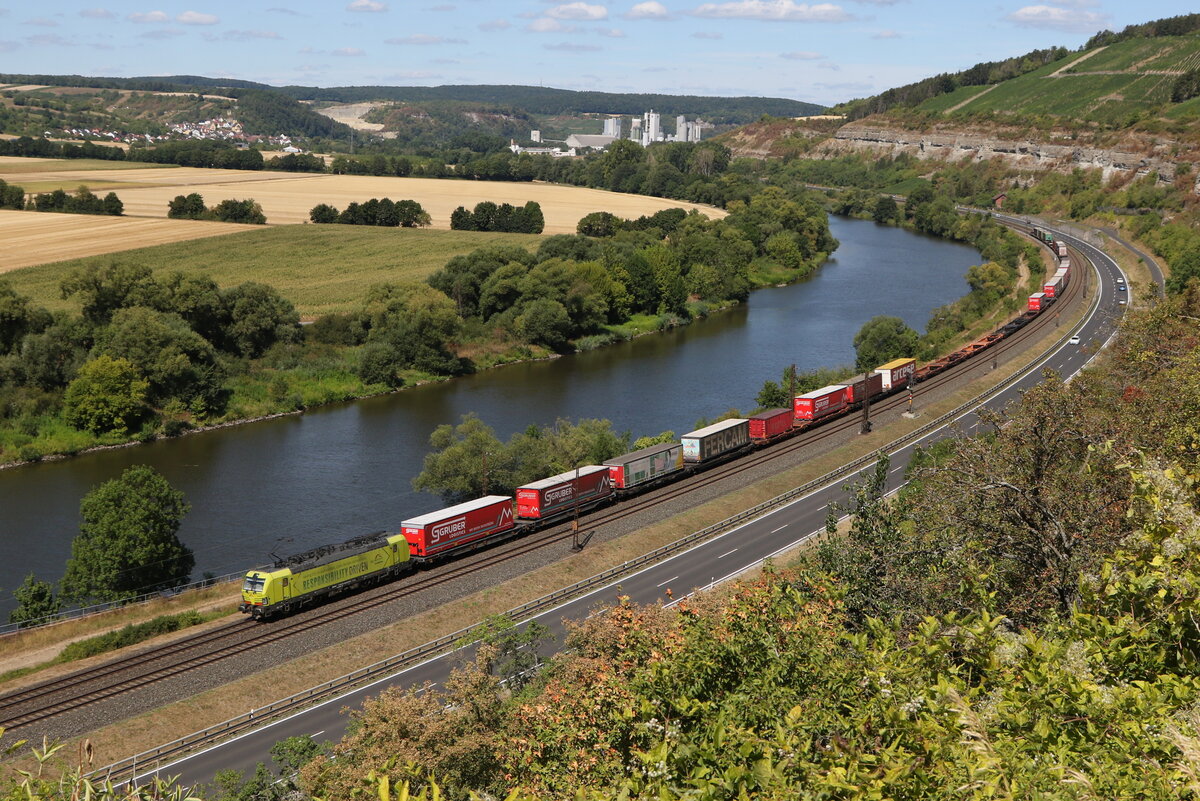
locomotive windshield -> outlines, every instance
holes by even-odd
[[[243,593],[262,593],[265,583],[264,577],[253,575],[246,577],[243,587]]]

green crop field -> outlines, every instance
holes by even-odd
[[[1063,117],[1076,122],[1094,122],[1121,126],[1136,113],[1159,110],[1170,102],[1170,94],[1179,72],[1200,67],[1200,35],[1146,39],[1133,39],[1111,45],[1090,55],[1075,53],[1032,72],[996,85],[984,95],[982,87],[962,87],[951,93],[930,99],[919,107],[924,110],[946,113],[958,103],[974,98],[953,114],[993,113],[1008,115],[1042,115]],[[1164,72],[1168,74],[1151,74],[1147,72]]]
[[[1200,34],[1175,37],[1160,37],[1149,39],[1133,39],[1111,45],[1095,55],[1088,58],[1075,67],[1070,68],[1070,72],[1122,71],[1127,70],[1173,70],[1184,71],[1200,66]]]
[[[157,274],[175,271],[203,273],[224,287],[252,280],[272,285],[295,304],[303,318],[310,319],[328,313],[356,309],[370,285],[386,282],[419,281],[441,267],[453,256],[493,244],[513,244],[534,249],[543,238],[529,235],[412,229],[393,229],[338,225],[301,225],[242,232],[219,237],[144,248],[20,269],[3,275],[14,289],[52,310],[77,308],[73,301],[60,298],[59,283],[71,270],[87,264],[134,263],[149,264]]]

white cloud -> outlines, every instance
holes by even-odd
[[[901,34],[895,30],[887,29],[878,32],[871,37],[874,39],[882,40],[891,39],[897,39],[902,38]]]
[[[583,2],[572,2],[549,9],[546,13],[551,18],[563,20],[583,20],[594,21],[607,19],[608,15],[607,9],[600,5],[593,5]]]
[[[690,35],[693,38],[705,40],[721,40],[724,38],[722,33],[716,32],[696,32]]]
[[[1019,26],[1037,28],[1050,28],[1068,32],[1089,33],[1095,32],[1107,26],[1110,18],[1107,14],[1043,5],[1025,6],[1009,15],[1006,19]]]
[[[691,12],[694,16],[714,18],[729,18],[752,19],[767,21],[839,22],[855,19],[838,5],[827,3],[812,4],[797,3],[792,0],[735,0],[734,2],[702,4]]]
[[[164,23],[169,21],[168,15],[162,11],[153,11],[149,12],[134,12],[129,14],[127,18],[132,22],[141,24]]]
[[[112,19],[116,16],[113,12],[103,8],[91,8],[89,9],[84,9],[79,12],[79,16],[90,19]]]
[[[292,9],[284,7],[272,7],[267,9],[268,12],[275,13],[280,13],[292,16],[305,16]]]
[[[495,19],[478,24],[478,29],[485,32],[506,30],[512,26],[507,20],[501,19]]]
[[[527,30],[539,33],[568,33],[577,31],[577,26],[565,25],[560,21],[546,17],[535,20],[526,27]]]
[[[218,17],[214,15],[189,10],[180,14],[175,20],[181,24],[190,25],[212,25],[216,24],[220,21]]]
[[[547,44],[543,47],[548,50],[572,52],[594,52],[602,50],[601,46],[563,42],[556,44]]]
[[[139,35],[140,38],[144,38],[158,40],[164,40],[184,35],[183,31],[172,28],[165,28],[145,32]]]
[[[666,7],[661,3],[654,0],[649,0],[646,2],[636,3],[625,16],[627,19],[668,19],[670,15]]]
[[[346,6],[346,11],[357,12],[384,12],[388,8],[386,4],[375,0],[354,0]]]
[[[793,51],[779,54],[781,58],[792,60],[818,60],[823,58],[822,54],[810,51]]]
[[[465,40],[448,38],[444,37],[425,34],[416,34],[411,36],[388,38],[384,43],[396,45],[430,45],[453,44],[465,44]]]
[[[340,48],[330,51],[330,55],[345,57],[359,57],[367,55],[362,49],[354,47],[346,47],[344,48]]]
[[[603,28],[597,30],[596,33],[609,38],[624,38],[626,35],[623,30],[615,28]]]

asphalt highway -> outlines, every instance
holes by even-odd
[[[639,603],[670,603],[760,565],[763,560],[793,547],[823,530],[830,504],[846,500],[845,485],[861,480],[868,467],[689,550],[533,618],[551,629],[560,643],[564,619],[581,619],[624,594]],[[218,770],[233,769],[251,774],[258,762],[270,763],[269,748],[278,741],[291,736],[311,736],[317,740],[337,741],[343,734],[349,719],[342,709],[359,706],[365,698],[378,695],[385,687],[444,683],[450,671],[470,655],[462,650],[439,656],[343,696],[322,703],[137,776],[140,781],[154,775],[177,776],[187,786],[210,782]],[[1071,235],[1048,229],[1089,258],[1096,273],[1089,277],[1087,304],[1098,289],[1100,302],[1076,328],[1082,342],[1078,345],[1064,344],[1025,372],[1021,380],[984,401],[988,408],[999,409],[1018,399],[1020,394],[1042,380],[1042,371],[1048,367],[1067,379],[1077,373],[1111,338],[1125,306],[1118,304],[1129,292],[1118,290],[1118,278],[1126,279],[1117,264],[1102,251]],[[890,454],[889,491],[899,486],[916,447],[927,446],[944,437],[969,434],[979,421],[973,409],[923,438]],[[1084,277],[1087,265],[1077,265],[1076,279]],[[1023,223],[1018,217],[1002,220]]]

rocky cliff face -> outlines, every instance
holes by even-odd
[[[1000,159],[1016,170],[1035,172],[1055,171],[1068,172],[1076,168],[1101,170],[1106,181],[1116,175],[1156,175],[1162,184],[1174,181],[1180,164],[1190,170],[1200,158],[1197,148],[1169,137],[1132,131],[1105,133],[1103,141],[1092,131],[1055,130],[1031,138],[1027,131],[1002,125],[986,128],[969,125],[940,124],[925,130],[908,129],[880,116],[837,126],[813,125],[798,120],[783,128],[777,122],[762,130],[753,125],[736,131],[725,140],[736,156],[762,157],[792,155],[822,158],[857,152],[881,156],[907,154],[924,159],[951,161]],[[1194,189],[1200,195],[1200,175]]]
[[[1139,138],[1128,143],[1128,147],[1093,147],[1070,141],[1036,141],[1029,139],[1009,139],[969,130],[912,131],[853,122],[842,127],[820,147],[822,151],[831,154],[855,151],[866,151],[891,155],[906,153],[920,158],[958,161],[964,158],[980,161],[1000,158],[1016,169],[1036,171],[1068,171],[1077,168],[1102,170],[1106,181],[1117,172],[1131,172],[1141,175],[1157,173],[1160,181],[1173,182],[1177,165],[1170,152],[1178,145],[1172,140]]]

